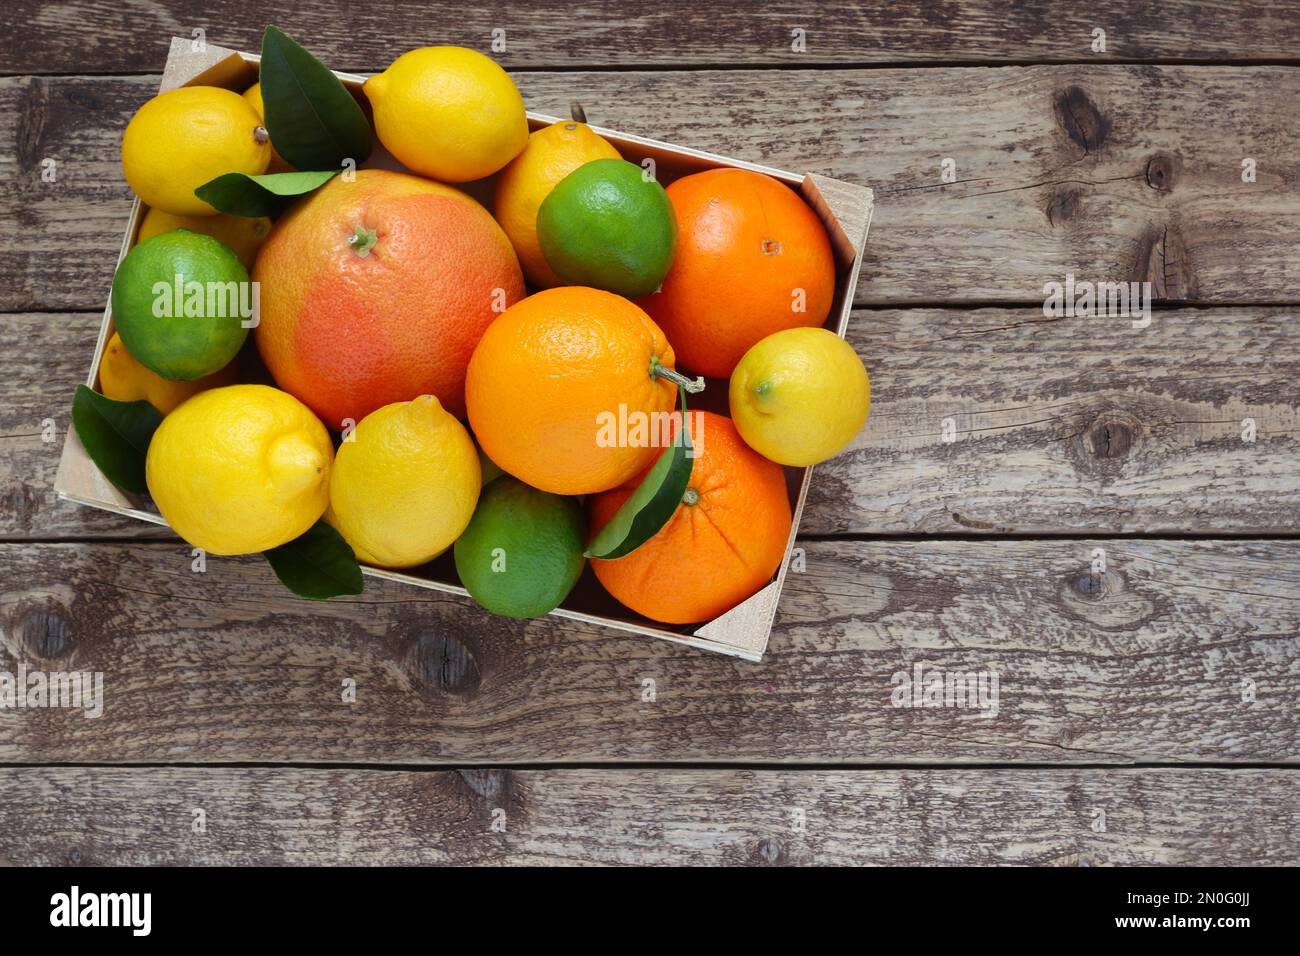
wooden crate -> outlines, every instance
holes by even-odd
[[[749,169],[775,176],[797,190],[818,214],[828,230],[837,260],[836,295],[826,327],[844,337],[873,207],[871,189],[813,174],[800,175],[592,125],[593,129],[612,143],[627,160],[638,163],[653,158],[658,179],[666,185],[678,177],[721,165]],[[794,519],[784,559],[775,579],[746,601],[708,623],[678,628],[653,622],[622,607],[603,591],[588,568],[572,595],[552,614],[757,661],[765,650],[812,474],[812,468],[785,468]],[[187,85],[213,85],[241,91],[257,80],[259,56],[209,45],[200,48],[190,39],[173,38],[159,91]],[[55,487],[61,498],[159,524],[166,524],[147,499],[127,494],[110,483],[97,469],[70,428],[65,441]],[[447,556],[422,568],[401,572],[362,567],[365,574],[450,593],[468,595],[456,584]],[[710,380],[705,390],[692,406],[726,412],[726,380]],[[86,383],[95,388],[101,354],[113,331],[111,305],[106,309]],[[145,210],[136,198],[119,253],[119,261],[132,246]],[[375,153],[364,167],[402,168],[376,141]],[[359,89],[365,77],[337,72],[343,83],[364,101]],[[528,112],[529,128],[536,129],[557,121],[556,117]],[[465,188],[482,200],[490,195],[491,179]]]

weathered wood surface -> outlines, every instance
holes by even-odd
[[[106,535],[140,537],[173,537],[169,531],[142,522],[59,500],[53,490],[64,439],[70,426],[71,399],[76,385],[84,382],[93,356],[102,316],[98,314],[40,314],[32,315],[0,315],[0,538],[29,538],[96,537]]]
[[[1296,345],[1294,309],[1178,309],[1156,313],[1149,328],[1134,329],[1129,320],[1101,318],[1044,319],[1040,309],[868,310],[855,312],[848,337],[872,371],[873,409],[869,425],[848,452],[817,468],[801,529],[805,533],[1222,533],[1266,535],[1300,530],[1300,345]],[[84,379],[99,326],[99,314],[0,315],[0,515],[0,538],[171,537],[164,529],[56,500],[53,489],[74,384]],[[1246,420],[1254,421],[1254,441],[1243,441]]]
[[[871,371],[873,407],[869,423],[847,452],[816,469],[800,532],[1086,533],[1249,533],[1300,532],[1300,315],[1293,309],[1183,309],[1154,312],[1149,327],[1139,329],[1127,318],[1046,318],[1040,309],[856,311],[848,337]]]
[[[0,768],[0,860],[17,864],[234,865],[554,864],[619,865],[953,865],[1294,865],[1300,862],[1300,772],[1290,770],[1143,769],[901,770],[749,771],[704,769],[381,771],[245,768]]]
[[[795,170],[815,171],[874,187],[877,205],[856,300],[861,304],[1042,303],[1044,282],[1073,273],[1082,280],[1151,280],[1155,296],[1172,301],[1259,304],[1300,302],[1300,260],[1293,254],[1300,213],[1294,104],[1300,100],[1300,70],[1288,67],[1063,66],[858,70],[522,73],[517,78],[531,108],[562,114],[579,99],[595,123]],[[132,112],[156,90],[157,77],[21,77],[0,79],[0,212],[18,227],[0,236],[0,310],[100,309],[108,288],[130,201],[119,167],[119,137]],[[954,160],[956,183],[941,182],[944,159]],[[1256,182],[1241,181],[1245,159],[1255,160]],[[56,161],[56,182],[40,179],[47,158]]]
[[[812,541],[788,578],[767,655],[758,665],[552,618],[525,623],[490,617],[460,598],[372,581],[358,599],[315,603],[289,597],[261,559],[209,559],[205,573],[193,573],[189,547],[178,543],[7,544],[0,547],[0,670],[102,672],[104,715],[90,720],[74,709],[0,709],[0,761],[28,763],[123,762],[575,763],[666,762],[1290,763],[1300,760],[1300,541],[1100,541]],[[893,693],[919,664],[925,672],[998,679],[996,707],[909,707]],[[355,703],[343,698],[355,681]]]
[[[1209,0],[1175,0],[1152,7],[1108,0],[1081,5],[1070,0],[961,0],[957,2],[830,0],[793,5],[747,0],[701,3],[696,0],[660,0],[656,3],[604,2],[400,2],[349,8],[345,15],[329,4],[274,0],[253,5],[241,0],[171,0],[163,5],[135,0],[119,4],[10,0],[6,18],[14,24],[0,47],[0,67],[6,72],[41,73],[74,68],[93,73],[131,73],[162,61],[170,35],[189,37],[200,27],[210,42],[256,51],[265,25],[275,22],[341,70],[385,65],[398,50],[434,43],[453,43],[490,51],[495,30],[505,30],[499,59],[509,67],[553,67],[738,64],[795,67],[830,64],[1110,60],[1300,59],[1300,10],[1284,0],[1220,3]],[[1092,49],[1096,28],[1106,30],[1105,51]],[[794,28],[806,30],[804,51],[794,49]]]
[[[1300,173],[1294,112],[1300,90],[1300,6],[1279,0],[1233,5],[1179,0],[1146,10],[1127,3],[1014,2],[757,4],[392,4],[323,14],[319,4],[18,2],[6,8],[0,75],[0,309],[0,351],[0,633],[0,667],[103,672],[105,713],[0,708],[0,762],[19,763],[593,764],[585,769],[402,770],[114,766],[0,768],[0,863],[66,863],[1297,863],[1300,820],[1300,540],[1269,537],[1299,531],[1297,350],[1289,334],[1300,299]],[[154,90],[170,37],[203,28],[211,42],[255,51],[266,21],[287,28],[336,68],[369,73],[404,48],[444,41],[487,49],[495,28],[531,108],[561,114],[578,99],[596,124],[873,186],[878,204],[857,297],[850,339],[873,371],[874,412],[868,431],[814,479],[804,533],[980,533],[974,540],[803,540],[767,656],[758,666],[570,622],[491,619],[462,599],[370,580],[359,599],[318,604],[290,598],[259,559],[213,559],[196,575],[188,547],[156,527],[55,501],[51,490],[73,385],[84,378],[131,199],[117,164],[121,129]],[[1159,312],[1145,331],[1121,319],[1043,319],[1043,283],[1070,274],[1084,280],[1150,280],[1159,299],[1214,307]],[[919,663],[924,673],[998,678],[997,710],[899,706],[895,690]],[[1014,535],[1100,532],[1256,535],[1264,540],[1014,539]],[[1083,764],[1103,767],[813,769],[833,764]],[[785,764],[772,770],[618,768],[617,764]],[[1123,768],[1123,764],[1225,764],[1223,769]],[[1094,27],[1107,30],[1106,52],[1090,50]],[[206,811],[207,834],[193,833],[193,809]],[[1257,182],[1242,182],[1242,160],[1255,161]],[[793,29],[806,29],[807,51],[791,48]]]

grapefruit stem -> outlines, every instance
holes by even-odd
[[[253,135],[254,141],[259,145],[264,144],[270,141],[269,133],[265,126],[260,125],[254,128]]]
[[[694,394],[703,391],[705,387],[705,381],[702,375],[692,380],[671,369],[660,364],[657,356],[652,358],[650,371],[653,378],[659,378],[669,381],[685,390],[686,392]]]
[[[367,256],[377,241],[377,231],[365,229],[363,225],[357,225],[353,235],[348,241],[349,245],[358,256],[363,258]]]

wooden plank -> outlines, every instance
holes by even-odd
[[[0,539],[116,536],[151,538],[175,538],[168,529],[59,500],[53,490],[64,439],[71,425],[70,412],[74,386],[86,381],[102,317],[98,313],[59,315],[0,315]]]
[[[872,372],[873,408],[868,426],[848,451],[816,469],[801,533],[1225,533],[1266,535],[1300,530],[1300,351],[1293,334],[1294,310],[1252,308],[1161,310],[1145,330],[1125,320],[1100,318],[1045,319],[1038,309],[859,311],[853,317],[848,337]],[[100,321],[99,314],[0,315],[0,519],[0,538],[171,537],[164,529],[56,500],[52,490],[74,385],[84,379]],[[54,421],[53,442],[44,441],[46,419]]]
[[[1262,534],[1300,531],[1300,349],[1296,343],[1294,309],[1186,309],[1154,312],[1149,327],[1139,329],[1124,318],[1044,318],[1041,309],[920,310],[855,312],[849,337],[871,372],[873,405],[869,423],[850,450],[816,469],[800,532],[1040,533],[1219,532]]]
[[[1295,835],[1300,825],[1300,776],[1293,770],[1156,769],[850,770],[783,771],[660,769],[377,771],[283,768],[82,768],[0,768],[0,860],[22,865],[197,865],[590,864],[613,865],[1294,865],[1300,861]]]
[[[194,573],[188,547],[177,544],[11,544],[0,546],[0,670],[78,671],[103,674],[103,715],[88,719],[80,708],[0,709],[0,760],[15,762],[189,762],[514,763],[679,762],[1034,763],[1295,762],[1300,759],[1300,641],[1300,541],[1191,542],[1103,539],[1092,541],[808,541],[789,574],[765,662],[752,664],[550,617],[524,623],[493,617],[452,596],[372,580],[355,600],[314,603],[289,597],[260,558],[208,560],[205,573]],[[984,698],[926,698],[904,690],[914,679],[924,691],[932,675],[969,678]]]
[[[584,102],[593,123],[785,168],[818,172],[874,187],[878,204],[857,295],[858,304],[1042,303],[1044,283],[1073,275],[1091,281],[1150,280],[1155,297],[1173,302],[1286,303],[1300,300],[1300,262],[1292,253],[1300,216],[1293,103],[1300,101],[1300,70],[1284,67],[1067,66],[1036,67],[770,71],[523,73],[517,77],[531,108],[564,114],[573,99]],[[118,167],[120,134],[133,111],[156,89],[157,77],[77,77],[0,79],[1,211],[19,226],[0,237],[0,310],[100,309],[108,286],[130,199]],[[56,182],[40,180],[46,159],[56,160]],[[942,183],[944,159],[953,159],[956,183]],[[1245,159],[1255,162],[1256,182],[1241,181]]]
[[[1197,0],[1176,0],[1151,8],[1107,0],[1083,6],[1063,0],[1026,4],[1003,0],[965,0],[939,5],[917,0],[876,4],[837,0],[777,8],[750,0],[721,4],[666,0],[632,10],[625,3],[504,2],[400,2],[356,8],[342,18],[329,3],[273,0],[252,6],[235,0],[173,0],[165,5],[76,3],[53,6],[34,0],[16,0],[16,24],[0,47],[0,62],[8,73],[70,72],[125,73],[162,66],[169,35],[189,37],[200,27],[210,42],[256,51],[266,23],[277,23],[337,69],[372,68],[386,64],[396,52],[424,43],[453,43],[491,52],[495,29],[505,34],[493,55],[510,67],[549,67],[742,64],[775,65],[1091,60],[1279,59],[1300,57],[1300,15],[1293,4],[1275,0],[1222,4]],[[1094,50],[1094,29],[1105,30],[1105,50]],[[804,50],[795,49],[793,29],[804,29]],[[427,35],[411,34],[412,22],[430,25]]]

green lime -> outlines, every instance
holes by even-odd
[[[175,229],[147,239],[132,248],[119,266],[112,285],[111,300],[114,323],[128,352],[144,366],[167,379],[196,380],[222,369],[236,356],[248,334],[245,319],[252,325],[256,301],[248,273],[235,253],[218,239],[184,229]]]
[[[463,585],[480,605],[496,614],[519,619],[546,614],[560,604],[576,584],[584,566],[585,518],[578,500],[537,490],[510,476],[502,475],[485,486],[471,521],[454,546],[455,565]]]
[[[650,294],[658,288],[672,264],[677,234],[676,218],[664,188],[652,178],[644,175],[641,167],[621,159],[599,159],[585,163],[562,179],[542,202],[537,215],[537,230],[540,247],[553,271],[567,284],[590,286],[632,298]]]

